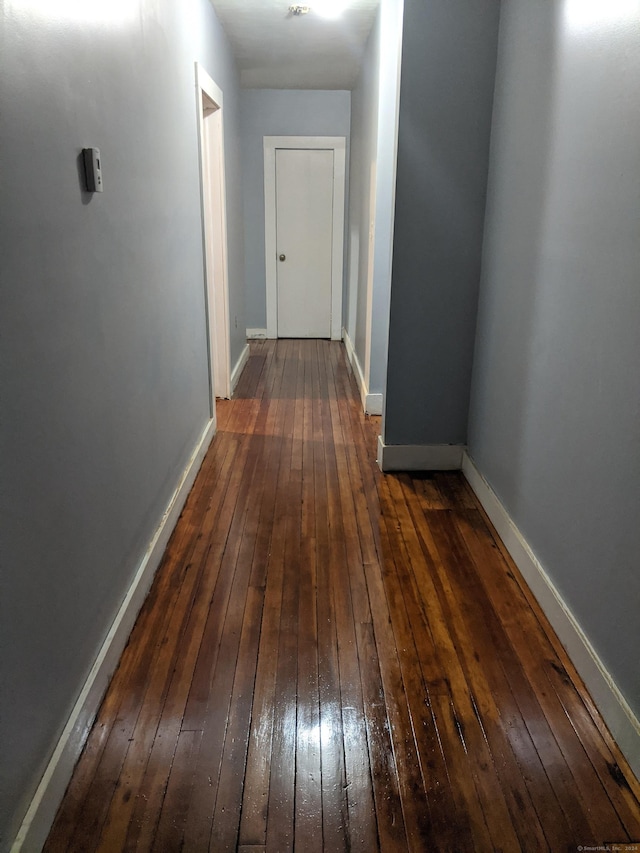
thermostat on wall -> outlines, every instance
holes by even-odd
[[[101,166],[101,157],[99,148],[83,148],[83,153],[87,190],[90,192],[103,192],[103,186]]]

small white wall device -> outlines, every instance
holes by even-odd
[[[82,152],[83,153],[86,181],[87,191],[92,192],[103,192],[103,187],[100,150],[97,148],[84,148]]]

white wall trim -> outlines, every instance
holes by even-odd
[[[464,475],[481,503],[504,544],[551,624],[584,682],[613,736],[636,776],[640,777],[640,723],[567,604],[506,509],[467,453],[465,451],[462,466]]]
[[[267,332],[266,328],[246,328],[246,335],[247,339],[267,339]]]
[[[383,410],[383,393],[369,393],[360,363],[347,330],[343,327],[342,334],[348,359],[353,369],[360,392],[363,411],[368,414],[375,415],[381,415]]]
[[[366,412],[365,404],[366,404],[367,389],[362,370],[352,342],[347,330],[343,327],[342,335],[348,360],[352,367],[360,393],[363,408]]]
[[[400,471],[455,470],[460,470],[462,465],[462,458],[465,447],[461,445],[386,445],[379,435],[378,442],[378,465],[383,472]]]
[[[237,386],[237,385],[243,370],[247,363],[250,353],[249,345],[246,343],[231,373],[231,395]]]
[[[11,853],[41,850],[48,834],[106,690],[128,640],[141,607],[145,600],[171,534],[176,524],[210,443],[215,433],[215,420],[211,419],[207,424],[194,449],[135,574],[128,590],[84,684],[34,795],[11,849]]]
[[[276,195],[276,149],[312,149],[333,150],[334,160],[331,307],[331,340],[341,340],[342,326],[343,256],[345,204],[346,149],[346,137],[337,137],[264,136],[263,141],[264,157],[265,219],[265,254],[267,333],[268,338],[277,338],[277,277],[275,201]]]
[[[367,393],[365,397],[364,408],[365,413],[372,415],[383,415],[383,393]]]
[[[226,187],[225,171],[223,92],[199,62],[195,62],[197,113],[203,254],[210,385],[210,415],[214,414],[215,397],[229,397],[231,392],[230,385],[230,337],[227,244]]]

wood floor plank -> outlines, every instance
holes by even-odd
[[[99,848],[104,826],[107,835],[116,827],[119,834],[122,830],[122,824],[117,815],[119,806],[128,811],[132,795],[131,783],[135,780],[147,758],[152,744],[158,712],[162,705],[168,689],[175,650],[182,632],[185,619],[192,605],[194,589],[198,582],[199,570],[191,563],[181,575],[183,580],[161,642],[155,655],[141,659],[141,666],[131,683],[136,687],[126,694],[115,721],[83,806],[83,820],[79,823],[71,844],[79,849],[92,850]],[[134,779],[128,778],[133,771]]]
[[[236,460],[237,477],[234,477],[236,487],[229,493],[221,512],[223,523],[218,526],[219,534],[213,536],[206,558],[211,568],[218,576],[212,595],[204,631],[182,726],[183,730],[203,730],[211,694],[210,688],[219,657],[221,633],[235,574],[235,569],[246,520],[246,510],[252,499],[251,484],[258,462],[258,454],[252,449],[251,456],[245,463],[248,467],[243,481],[244,466],[240,458]],[[249,445],[247,441],[247,455]]]
[[[323,836],[325,849],[335,849],[336,853],[345,850],[347,843],[348,809],[344,793],[346,785],[338,655],[338,645],[331,573],[331,546],[333,535],[329,525],[329,484],[327,478],[327,465],[331,463],[331,449],[328,437],[331,427],[330,410],[327,387],[327,364],[319,355],[314,374],[318,416],[318,439],[315,443],[314,467],[315,501],[318,520],[317,535],[317,574],[318,594],[317,607],[318,629],[318,650],[320,713],[320,741],[322,773]]]
[[[348,471],[342,445],[343,439],[333,365],[328,351],[327,368],[327,381],[331,422],[331,454],[325,449],[325,467],[329,491],[328,514],[329,527],[332,532],[330,550],[330,574],[336,623],[345,771],[345,787],[347,799],[350,849],[374,851],[378,848],[378,841],[371,782],[371,776],[360,674],[360,667],[355,629],[355,617],[351,594],[351,575],[353,568],[350,557],[356,544],[354,533],[348,535],[345,520],[349,515],[347,508],[343,507],[340,483],[345,481]]]
[[[520,841],[521,849],[546,849],[547,843],[520,769],[511,746],[511,739],[517,739],[521,755],[524,748],[529,747],[527,767],[530,774],[537,763],[537,754],[518,709],[514,709],[508,681],[490,677],[498,657],[491,652],[487,653],[482,643],[489,611],[483,610],[481,624],[475,623],[457,609],[449,577],[441,571],[440,555],[433,551],[430,561],[437,571],[428,581],[420,572],[418,582],[431,602],[439,598],[442,604],[438,617],[453,629],[450,640],[456,650],[461,671],[468,684],[472,700],[471,708],[467,704],[466,715],[476,713],[494,763],[501,768],[501,774],[507,784],[502,785],[502,791]],[[553,793],[549,788],[544,803],[547,825],[555,818],[561,829],[554,832],[555,840],[563,844],[570,837],[568,827]],[[426,529],[436,524],[441,514],[428,511],[430,521],[413,516],[418,531],[427,536]],[[541,765],[537,785],[545,790],[546,776]],[[442,669],[449,673],[449,683],[455,669],[449,661]],[[485,657],[481,667],[476,666],[481,652]],[[493,699],[499,695],[500,710]],[[493,823],[494,819],[489,811],[487,818]],[[432,617],[432,624],[438,624]]]
[[[191,650],[197,651],[196,643],[202,643],[202,627],[206,618],[207,606],[215,585],[216,572],[209,572],[205,583],[198,590],[199,595],[192,612],[187,630],[189,635],[187,651],[180,655],[187,660],[187,664],[180,667],[174,675],[168,698],[156,733],[143,784],[144,796],[139,798],[129,824],[126,847],[134,850],[134,844],[141,849],[148,849],[149,837],[153,837],[154,817],[153,808],[158,808],[162,801],[162,793],[167,783],[166,767],[168,754],[173,750],[179,733],[189,687],[193,677],[193,668],[188,662],[196,659]],[[116,812],[122,833],[126,827],[126,822],[131,812],[129,802],[117,804]],[[120,847],[118,837],[112,833],[103,833],[105,850]],[[234,459],[241,465],[243,457],[241,453]],[[211,558],[212,552],[210,543],[206,557]],[[217,506],[209,506],[209,510],[220,510]],[[227,507],[232,506],[232,501],[226,500]],[[228,499],[228,489],[225,493]],[[201,548],[207,547],[202,543]]]
[[[262,556],[272,528],[275,503],[275,487],[280,461],[277,442],[271,440],[265,442],[257,476],[253,480],[254,511],[244,533],[240,561],[250,561],[251,569],[242,624],[242,630],[230,707],[231,711],[225,741],[209,846],[216,851],[235,850],[238,838],[251,719],[262,615],[264,604],[264,576]],[[273,407],[269,407],[267,421],[273,417]],[[264,433],[268,437],[270,433],[265,422]],[[302,400],[301,392],[296,398]]]
[[[300,558],[300,530],[302,488],[301,441],[296,436],[296,416],[299,412],[299,402],[294,391],[287,403],[287,457],[290,474],[286,489],[284,540],[282,578],[282,593],[275,688],[274,724],[271,745],[271,766],[267,818],[266,851],[293,851],[294,835],[294,800],[296,759],[297,717],[298,626]],[[300,368],[290,378],[292,390],[300,385]],[[289,342],[290,349],[295,352],[299,350],[294,342]]]
[[[243,618],[238,657],[230,706],[230,717],[227,729],[220,773],[220,778],[213,817],[208,848],[218,851],[235,851],[238,838],[250,721],[252,706],[261,618],[264,599],[262,590],[249,585]]]
[[[302,416],[302,438],[303,442],[300,565],[298,625],[297,717],[294,840],[294,849],[318,853],[323,850],[322,827],[322,803],[318,653],[317,595],[316,527],[318,520],[314,502],[314,407],[312,395],[313,385],[311,352],[306,352],[304,359],[304,402]]]
[[[356,625],[359,659],[362,667],[361,681],[370,758],[370,769],[372,780],[372,795],[374,800],[379,847],[380,851],[407,851],[407,837],[402,807],[397,768],[391,735],[391,728],[384,696],[384,690],[380,673],[372,623],[362,622]]]
[[[373,634],[372,619],[364,567],[366,560],[377,566],[375,530],[366,527],[369,517],[366,504],[365,487],[359,465],[358,452],[366,457],[368,451],[366,439],[374,439],[359,429],[353,430],[350,415],[356,411],[355,424],[360,427],[362,419],[353,403],[357,390],[349,381],[340,355],[335,349],[332,354],[332,364],[336,394],[332,396],[336,457],[342,513],[341,532],[345,545],[344,563],[348,568],[349,592],[345,591],[342,596],[347,601],[350,595],[361,684],[357,708],[362,703],[369,752],[368,771],[371,781],[371,800],[368,796],[364,809],[365,816],[372,808],[376,818],[378,845],[383,850],[406,850],[406,837],[395,761],[389,734],[390,727],[383,699],[384,695]],[[371,825],[366,824],[366,833],[362,837],[362,844],[373,850],[377,849]],[[349,636],[349,645],[355,641]]]
[[[375,458],[380,418],[362,415],[359,390],[340,343],[327,341],[254,341],[233,400],[217,400],[217,431],[101,707],[47,841],[44,851],[215,851],[324,853],[550,851],[636,840],[640,837],[640,789],[551,627],[459,471],[381,476]]]
[[[622,839],[627,833],[620,812],[630,820],[631,838],[640,828],[627,810],[622,792],[629,789],[625,786],[613,787],[608,796],[603,786],[610,780],[610,765],[602,760],[602,753],[590,747],[591,737],[581,738],[578,726],[585,722],[586,709],[582,702],[577,702],[575,689],[560,663],[553,660],[551,647],[542,631],[534,632],[538,624],[524,597],[520,608],[513,607],[513,584],[504,572],[500,572],[485,589],[488,599],[494,601],[506,634],[513,647],[514,653],[526,668],[527,676],[536,692],[537,699],[569,767],[584,811],[588,812],[593,838],[617,837]],[[468,519],[474,510],[455,514],[457,526],[476,559],[485,560],[488,530],[483,542],[476,533],[478,522],[471,526]],[[533,630],[526,640],[522,629],[528,627]],[[503,655],[508,660],[508,652]]]
[[[171,538],[157,576],[112,681],[111,688],[104,699],[73,778],[64,805],[60,810],[47,843],[58,849],[65,849],[72,844],[71,839],[77,828],[79,811],[83,810],[83,822],[88,823],[92,811],[91,798],[87,799],[87,790],[92,784],[114,726],[131,717],[139,706],[146,688],[149,660],[159,645],[176,603],[185,572],[190,566],[196,537],[191,517],[201,511],[204,504],[211,501],[212,478],[218,474],[216,494],[223,495],[229,469],[227,448],[219,446],[209,455],[181,516],[181,522]],[[104,809],[106,800],[103,788],[95,797],[99,809]],[[94,827],[90,843],[97,842],[95,836],[98,819],[94,817]],[[168,568],[176,563],[182,567],[180,571],[172,571]],[[74,797],[75,788],[83,792],[83,796]]]
[[[170,623],[163,641],[163,648],[151,668],[164,665],[167,674],[164,681],[165,690],[153,701],[147,696],[141,713],[138,718],[120,774],[117,791],[113,798],[102,831],[98,850],[122,849],[136,801],[130,794],[142,784],[155,743],[159,742],[171,749],[171,743],[176,741],[179,732],[178,723],[183,714],[193,671],[188,665],[180,668],[178,677],[175,676],[174,662],[180,654],[182,637],[188,630],[194,614],[204,614],[204,609],[201,605],[206,601],[209,591],[206,584],[201,583],[204,566],[202,560],[192,590],[183,610],[178,610],[176,618],[182,620],[179,625]],[[163,716],[169,720],[169,728],[159,726]],[[210,572],[207,577],[212,580],[216,575]]]
[[[190,803],[190,795],[193,785],[194,770],[193,759],[198,752],[203,731],[180,731],[173,759],[174,771],[170,775],[163,801],[163,806],[158,825],[154,829],[151,842],[140,849],[156,851],[160,853],[171,850],[180,850]]]
[[[291,457],[291,448],[285,431],[280,426],[290,429],[291,410],[285,402],[286,392],[281,383],[276,394],[279,419],[271,428],[277,436],[278,464],[270,479],[276,484],[271,538],[265,551],[258,556],[263,563],[264,605],[249,740],[238,843],[242,846],[265,846],[266,840],[275,713],[279,634],[283,597],[284,559],[287,524],[287,506],[289,475],[288,461]]]
[[[371,606],[376,646],[392,740],[392,744],[398,775],[399,790],[407,839],[408,849],[418,851],[426,849],[436,849],[436,843],[433,836],[429,809],[420,764],[417,758],[417,750],[409,707],[402,675],[402,670],[396,638],[389,617],[389,605],[379,564],[365,566]],[[392,563],[390,555],[387,562]]]
[[[198,703],[198,714],[202,713],[203,738],[196,764],[196,773],[184,842],[185,848],[194,851],[208,849],[216,800],[218,791],[225,737],[229,719],[231,698],[240,641],[242,620],[247,590],[251,577],[251,565],[248,559],[241,559],[241,553],[248,540],[247,520],[255,504],[253,490],[257,466],[261,466],[261,452],[264,448],[263,426],[258,426],[250,474],[243,482],[242,497],[236,509],[223,556],[220,574],[228,582],[216,590],[208,619],[208,629],[202,642],[215,649],[207,670],[208,675],[200,693],[206,700]],[[192,726],[194,718],[185,714],[183,729]],[[267,412],[264,407],[260,425],[266,420]]]
[[[464,764],[468,739],[475,736],[477,749],[483,751],[482,739],[475,730],[475,722],[467,698],[468,687],[461,673],[446,625],[437,608],[437,598],[430,597],[429,621],[422,619],[419,600],[412,588],[410,567],[417,559],[414,542],[408,541],[409,531],[398,502],[392,503],[391,489],[396,483],[395,478],[386,478],[382,494],[383,512],[387,520],[387,533],[392,551],[386,585],[397,628],[401,633],[401,645],[408,653],[403,656],[403,675],[418,738],[417,744],[427,797],[430,804],[434,836],[442,843],[473,847],[471,828],[477,844],[487,847],[491,844],[488,815],[483,814],[481,786],[485,786],[496,806],[493,823],[494,833],[500,827],[506,830],[506,838],[512,845],[516,836],[509,837],[506,813],[498,814],[501,792],[492,783],[490,759],[486,756],[481,766],[484,771],[482,784],[477,777],[477,768],[472,764],[467,766],[459,782],[458,797],[454,796],[451,784],[452,773],[446,768],[448,757],[456,765]],[[447,694],[445,703],[435,702],[435,707],[445,712],[436,717],[430,697],[434,685],[440,687],[442,667],[435,672],[432,664],[441,654],[436,645],[450,651],[447,661]],[[460,793],[464,796],[465,810],[460,808]],[[475,787],[464,783],[475,778]]]
[[[448,542],[440,546],[445,550],[439,552],[434,533],[448,517],[448,513],[432,513],[419,528],[437,569],[435,578],[436,592],[442,599],[447,622],[454,627],[454,643],[459,652],[461,664],[474,693],[474,702],[481,712],[482,725],[494,755],[499,757],[503,767],[503,779],[507,781],[506,768],[515,769],[507,734],[517,741],[519,748],[529,747],[527,773],[538,771],[537,791],[545,791],[544,805],[533,806],[527,788],[520,783],[520,771],[514,772],[515,783],[502,785],[505,797],[518,829],[528,827],[524,836],[521,829],[520,842],[524,845],[541,833],[537,816],[544,809],[547,828],[553,826],[554,844],[564,844],[570,836],[565,818],[560,811],[554,792],[546,789],[546,773],[536,761],[537,746],[542,746],[551,750],[549,757],[553,754],[554,744],[539,730],[537,740],[519,706],[513,701],[511,679],[503,672],[505,647],[497,647],[491,634],[491,608],[479,597],[477,589],[470,582],[461,603],[459,586],[457,594],[452,585],[455,581],[456,557]],[[587,821],[576,802],[574,817],[584,827]],[[532,705],[529,717],[533,725],[540,725]],[[500,712],[493,701],[493,695],[499,697]],[[443,551],[447,554],[445,571],[443,563]],[[529,819],[522,820],[523,808]],[[510,674],[512,678],[518,676],[514,669]],[[458,602],[465,605],[463,610],[459,609]],[[545,844],[540,837],[537,845]],[[507,719],[510,725],[503,726]]]
[[[170,689],[162,713],[141,787],[141,793],[130,821],[127,837],[126,849],[149,849],[162,804],[171,766],[171,757],[184,721],[184,715],[208,613],[217,578],[216,570],[205,573],[192,608],[178,655],[183,664],[175,668]],[[193,555],[205,563],[211,556],[211,545],[202,541],[202,553]],[[190,729],[198,732],[203,729]]]

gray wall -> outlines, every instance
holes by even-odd
[[[348,284],[348,318],[346,326],[370,393],[383,393],[386,375],[392,252],[400,62],[402,34],[403,0],[382,0],[365,52],[361,74],[352,95],[352,173],[348,255],[349,259]],[[371,291],[371,339],[367,341],[367,303],[369,287]],[[369,375],[365,374],[369,354]]]
[[[380,10],[365,49],[362,69],[352,94],[350,196],[348,250],[349,263],[348,276],[348,316],[345,325],[362,368],[364,368],[366,347],[366,319],[369,237],[374,206],[375,185],[372,181],[372,170],[376,164],[377,143],[380,48]]]
[[[640,717],[640,621],[638,617],[640,597],[640,285],[640,114],[637,100],[640,89],[640,29],[637,11],[619,4],[516,0],[504,5],[501,26],[482,281],[469,434],[469,452],[529,542],[634,711]]]
[[[264,169],[263,136],[342,136],[347,138],[347,158],[349,150],[350,122],[350,91],[292,90],[275,90],[261,89],[241,91],[241,148],[244,167],[243,182],[245,229],[246,321],[249,328],[266,329],[265,231],[264,208]]]
[[[194,62],[200,59],[225,93],[228,164],[231,312],[243,331],[231,343],[236,358],[244,337],[242,228],[239,177],[236,71],[225,39],[207,0],[132,0],[126,3],[76,4],[78,17],[65,13],[65,3],[51,16],[45,3],[3,4],[0,67],[0,169],[2,176],[0,215],[0,387],[3,393],[0,426],[0,507],[1,529],[0,662],[0,849],[7,849],[116,611],[208,417],[208,403]],[[105,193],[91,196],[83,191],[78,166],[80,149],[91,144],[102,148]]]
[[[399,126],[397,178],[386,405],[383,433],[386,444],[426,445],[466,443],[470,382],[475,329],[500,0],[406,0],[405,7]]]

